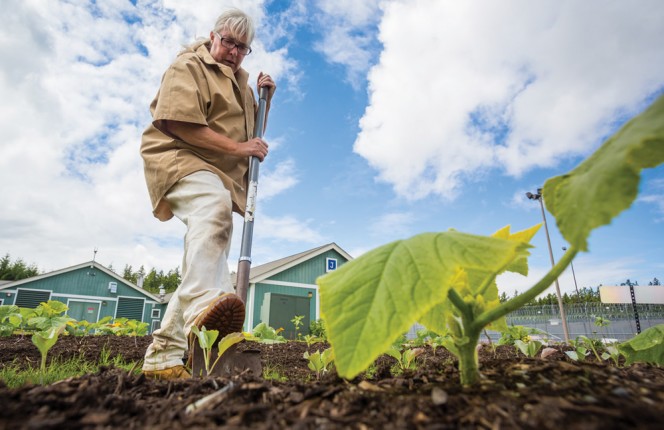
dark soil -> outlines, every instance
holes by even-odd
[[[480,385],[470,388],[460,387],[456,360],[440,347],[434,355],[430,349],[420,357],[418,370],[395,376],[390,372],[395,360],[385,356],[378,359],[372,376],[364,375],[351,381],[340,379],[334,371],[317,380],[302,357],[304,350],[314,351],[326,346],[292,342],[278,345],[250,344],[251,349],[260,349],[264,370],[285,377],[286,381],[267,380],[258,375],[244,374],[226,378],[193,379],[174,382],[156,381],[115,368],[104,368],[97,374],[74,378],[47,386],[26,386],[19,389],[8,389],[0,382],[0,429],[93,429],[116,428],[132,429],[287,428],[305,429],[368,428],[393,429],[411,428],[442,429],[473,428],[506,429],[664,429],[664,369],[644,364],[621,367],[589,360],[582,363],[573,362],[560,350],[545,359],[531,359],[516,353],[512,347],[483,347],[480,352],[481,371],[487,377]],[[104,345],[112,356],[119,353],[127,360],[140,360],[151,338],[102,337],[62,337],[49,355],[58,359],[80,356],[96,361]],[[0,365],[38,366],[40,355],[28,337],[0,338]],[[185,412],[188,405],[223,388],[227,389],[211,406],[192,413]]]

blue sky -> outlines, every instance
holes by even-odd
[[[208,34],[216,18],[226,6],[239,6],[254,17],[258,29],[252,52],[243,65],[255,78],[261,69],[275,77],[278,86],[266,135],[272,151],[261,167],[252,255],[254,266],[334,241],[354,257],[377,246],[423,232],[455,230],[488,235],[509,223],[515,231],[542,222],[538,203],[525,198],[548,178],[569,171],[664,89],[664,3],[657,1],[500,1],[234,1],[8,1],[0,21],[0,122],[4,137],[0,142],[0,184],[4,207],[0,211],[0,251],[49,271],[91,260],[96,247],[98,262],[120,270],[127,264],[167,271],[180,265],[184,227],[177,219],[163,224],[152,217],[138,152],[141,133],[150,120],[148,109],[164,71],[182,45]],[[574,263],[579,287],[617,284],[629,278],[645,285],[655,277],[664,278],[664,167],[644,171],[638,201],[609,226],[594,231],[590,239],[590,252],[578,256]],[[532,284],[551,267],[543,229],[533,240],[530,277],[503,276],[498,286],[509,293]],[[559,258],[565,245],[551,216],[547,213],[554,257]],[[243,221],[237,216],[230,265],[236,267]],[[575,289],[568,271],[559,280],[563,292]]]

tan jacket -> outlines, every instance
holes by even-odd
[[[239,142],[248,141],[253,135],[256,107],[253,90],[247,85],[248,73],[242,68],[234,75],[231,68],[217,62],[211,57],[206,42],[194,46],[179,55],[163,76],[161,86],[150,108],[154,120],[143,133],[141,147],[145,176],[153,208],[153,215],[164,222],[174,216],[169,205],[163,197],[178,180],[194,172],[204,170],[216,173],[230,192],[234,206],[234,211],[243,214],[246,204],[247,173],[249,158],[232,156],[194,146],[165,133],[163,120],[173,120],[209,126],[214,131]]]

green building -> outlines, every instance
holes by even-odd
[[[107,316],[118,318],[124,317],[149,323],[150,333],[158,328],[166,305],[163,295],[155,295],[130,282],[96,262],[89,262],[17,281],[0,284],[0,305],[14,305],[27,308],[35,308],[42,302],[57,300],[67,305],[69,309],[67,315],[79,321],[85,320],[95,322]]]
[[[68,306],[68,315],[74,319],[95,322],[107,316],[115,318],[125,317],[149,323],[149,333],[159,328],[164,312],[172,294],[153,294],[130,282],[96,262],[93,261],[17,281],[0,283],[0,305],[14,305],[27,308],[36,308],[42,301],[59,300]],[[292,320],[296,316],[302,316],[302,334],[308,333],[309,323],[320,318],[320,304],[316,278],[339,267],[353,258],[333,242],[304,252],[251,268],[247,295],[245,331],[251,331],[259,322],[264,322],[274,328],[284,328],[282,335],[291,339],[297,336]]]
[[[336,269],[346,262],[352,260],[351,256],[333,242],[326,245],[268,263],[251,268],[247,296],[245,327],[245,331],[249,331],[259,323],[264,322],[276,329],[282,328],[284,337],[291,339],[296,337],[295,328],[291,320],[296,316],[305,316],[302,320],[303,334],[308,333],[309,322],[320,318],[320,303],[316,278]]]

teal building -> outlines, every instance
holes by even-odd
[[[92,261],[22,280],[0,283],[0,305],[15,305],[28,308],[36,308],[42,301],[59,300],[68,306],[68,315],[76,320],[94,322],[106,317],[133,319],[149,323],[149,333],[159,328],[165,309],[172,294],[152,294],[96,262]],[[246,316],[244,330],[249,332],[262,321],[276,329],[283,328],[282,335],[289,339],[298,337],[291,320],[296,316],[302,316],[302,334],[308,333],[309,323],[320,318],[320,303],[316,278],[336,269],[353,258],[333,242],[304,252],[251,268],[247,293]]]

